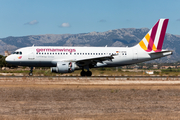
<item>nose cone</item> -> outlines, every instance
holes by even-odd
[[[7,56],[5,59],[6,62],[9,63],[12,61],[12,57],[11,56]]]

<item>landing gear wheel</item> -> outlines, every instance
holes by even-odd
[[[80,75],[82,76],[86,76],[86,72],[85,71],[81,71]]]
[[[29,75],[30,76],[32,76],[34,74],[30,72]]]
[[[91,71],[87,71],[86,74],[86,76],[91,76],[92,74],[92,72]]]

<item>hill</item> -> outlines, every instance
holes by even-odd
[[[149,30],[148,28],[142,28],[138,29],[132,28],[122,28],[124,29],[119,29],[111,30],[104,32],[92,32],[88,33],[72,34],[55,34],[35,35],[25,36],[19,37],[15,37],[11,36],[6,38],[1,38],[0,41],[1,46],[0,50],[0,54],[4,54],[4,51],[7,50],[11,52],[12,52],[17,49],[22,47],[31,46],[34,44],[36,46],[105,46],[112,47],[110,46],[117,47],[121,47],[128,46],[130,47],[136,45],[146,34]],[[156,60],[156,62],[171,62],[178,61],[179,58],[180,60],[180,51],[179,47],[180,41],[180,35],[166,34],[165,39],[165,41],[163,45],[163,49],[165,49],[174,50],[173,55],[168,57]]]

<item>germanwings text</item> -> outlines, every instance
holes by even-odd
[[[64,48],[62,49],[54,48],[56,49],[52,48],[37,48],[36,51],[37,53],[42,52],[68,52],[73,53],[71,52],[76,52],[76,49],[68,49]]]

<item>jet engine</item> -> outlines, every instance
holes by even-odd
[[[57,67],[51,67],[51,72],[60,73],[69,73],[74,72],[75,68],[75,63],[73,62],[58,62],[57,65]]]

